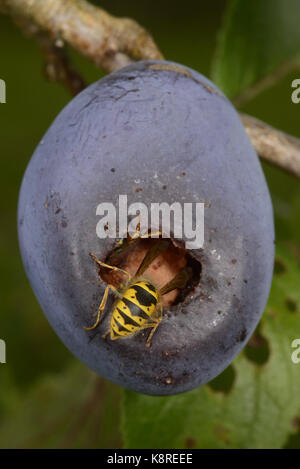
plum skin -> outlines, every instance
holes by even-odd
[[[190,390],[206,383],[223,371],[243,348],[259,321],[268,297],[273,270],[274,250],[274,231],[272,206],[266,182],[257,156],[231,103],[206,77],[184,66],[165,61],[143,61],[131,65],[109,75],[90,86],[72,100],[59,114],[37,147],[26,170],[20,191],[18,211],[18,227],[20,247],[25,269],[35,294],[52,327],[75,356],[100,375],[128,389],[151,395],[170,395]],[[100,337],[108,328],[110,308],[114,299],[110,295],[103,321],[92,339],[82,327],[90,324],[106,287],[89,255],[93,251],[103,260],[113,248],[114,240],[96,238],[96,206],[103,201],[117,202],[119,194],[127,194],[129,203],[141,201],[148,205],[152,202],[205,202],[205,248],[191,252],[202,264],[201,280],[194,292],[167,314],[153,337],[150,350],[145,347],[146,337],[141,333],[127,340],[105,341]]]

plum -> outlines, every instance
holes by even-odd
[[[225,369],[245,345],[260,319],[268,297],[272,277],[274,253],[274,234],[272,204],[261,166],[237,113],[228,99],[207,78],[185,66],[166,61],[143,61],[128,66],[94,83],[74,98],[59,114],[37,147],[26,170],[20,191],[18,213],[19,240],[24,266],[35,294],[52,327],[75,356],[102,376],[128,389],[151,395],[170,395],[190,390],[211,380]],[[154,284],[167,281],[186,265],[193,272],[187,286],[172,293],[164,301],[163,320],[152,338],[151,347],[145,347],[149,329],[115,341],[101,338],[109,327],[114,295],[110,292],[99,327],[88,333],[83,327],[93,325],[107,283],[112,283],[118,288],[122,280],[115,272],[97,267],[90,255],[91,251],[102,261],[127,269],[133,277],[139,264],[154,242],[154,238],[118,241],[123,234],[117,233],[112,237],[99,238],[96,231],[99,215],[95,212],[100,203],[110,203],[117,207],[120,195],[127,195],[128,204],[141,202],[150,209],[152,203],[204,203],[204,246],[188,249],[188,237],[183,232],[181,240],[171,236],[169,249],[155,260],[148,273]]]

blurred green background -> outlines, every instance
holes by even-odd
[[[24,171],[33,151],[54,118],[71,98],[69,93],[60,84],[46,82],[43,72],[43,57],[35,40],[24,36],[8,17],[0,16],[0,78],[7,82],[7,104],[0,104],[0,192],[1,221],[0,238],[0,286],[1,292],[0,323],[0,339],[5,339],[7,346],[7,364],[0,364],[0,447],[122,447],[122,437],[119,429],[120,407],[114,404],[122,399],[120,389],[96,376],[74,358],[55,335],[44,316],[32,292],[24,271],[19,253],[16,228],[16,212],[19,189]],[[144,0],[125,2],[121,0],[104,0],[97,3],[112,14],[133,17],[151,32],[166,58],[187,65],[209,76],[216,45],[216,39],[226,4],[225,0],[198,1],[186,0],[183,4],[168,0],[157,2]],[[288,244],[296,255],[300,256],[300,200],[299,181],[281,171],[264,164],[263,166],[274,204],[277,243]],[[249,103],[243,106],[242,110],[300,138],[300,105],[291,103],[291,82],[298,74],[289,73],[273,86],[264,91]],[[71,58],[89,84],[102,76],[102,72],[71,50]],[[296,421],[294,435],[286,441],[287,446],[300,447]]]

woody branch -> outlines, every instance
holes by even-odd
[[[127,18],[117,18],[109,14],[101,8],[95,6],[84,0],[0,0],[0,11],[11,15],[18,24],[29,33],[36,35],[40,42],[48,63],[47,69],[51,78],[63,82],[74,94],[84,87],[84,83],[78,73],[71,67],[66,54],[62,49],[64,41],[85,56],[96,65],[108,72],[114,71],[136,60],[164,59],[150,34],[134,20]],[[300,178],[300,140],[276,129],[248,115],[241,114],[242,121],[254,147],[261,158],[274,165]]]

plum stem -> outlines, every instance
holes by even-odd
[[[294,137],[274,128],[258,119],[242,113],[239,114],[249,137],[256,151],[261,158],[299,178],[300,178],[300,139]]]

